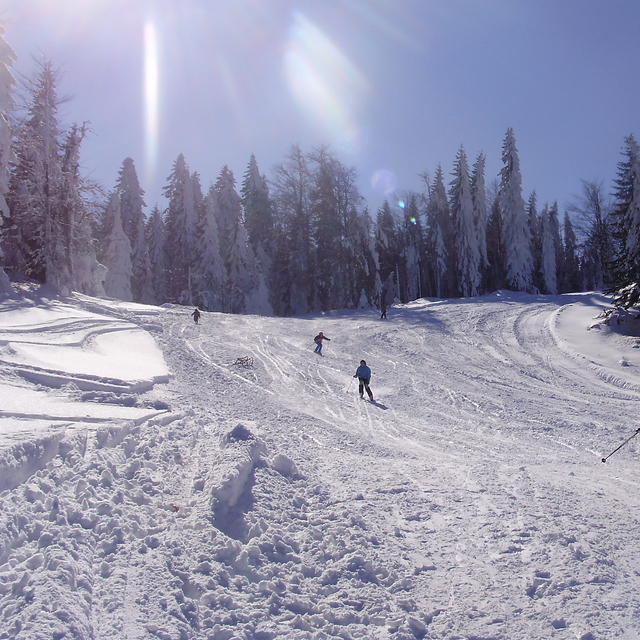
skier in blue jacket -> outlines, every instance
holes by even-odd
[[[371,375],[371,370],[366,364],[366,360],[361,360],[360,365],[357,369],[354,378],[359,378],[359,388],[360,398],[363,398],[363,393],[365,389],[371,401],[374,400],[372,391],[369,386]]]

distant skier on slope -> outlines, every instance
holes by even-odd
[[[330,341],[330,338],[329,338],[325,336],[321,330],[318,335],[314,338],[314,341],[316,345],[314,352],[320,354],[318,355],[322,355],[322,344],[323,340],[327,340]]]
[[[201,313],[199,309],[197,307],[192,314],[189,315],[193,316],[195,324],[199,324],[199,320],[201,316]]]
[[[372,402],[374,401],[373,394],[369,386],[371,375],[371,370],[366,364],[366,360],[361,360],[360,365],[357,369],[354,378],[359,378],[359,390],[360,398],[363,398],[363,393],[365,388],[369,397]]]

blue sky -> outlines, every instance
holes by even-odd
[[[462,143],[471,163],[481,150],[487,157],[487,182],[497,176],[501,166],[501,148],[507,127],[513,127],[520,156],[525,200],[534,188],[540,204],[557,200],[561,208],[580,188],[580,179],[601,179],[610,188],[626,134],[640,135],[640,2],[631,0],[198,0],[0,0],[0,14],[7,40],[19,56],[13,71],[30,76],[36,70],[33,58],[44,54],[63,69],[59,92],[74,98],[62,107],[61,123],[91,121],[92,132],[83,145],[82,159],[87,174],[112,189],[123,159],[133,157],[149,206],[166,206],[161,192],[176,156],[183,152],[191,170],[199,172],[205,191],[226,163],[240,183],[252,152],[267,177],[294,142],[306,149],[328,144],[345,164],[356,167],[362,192],[374,212],[385,197],[401,196],[405,190],[422,190],[421,173],[433,173],[440,162],[448,182],[457,150]]]

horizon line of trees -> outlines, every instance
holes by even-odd
[[[385,201],[373,218],[357,188],[355,169],[347,167],[325,146],[306,153],[294,144],[268,180],[251,155],[239,189],[232,171],[226,166],[204,192],[199,174],[190,170],[182,153],[176,158],[164,189],[167,205],[163,211],[156,205],[148,216],[133,159],[124,159],[114,189],[107,195],[80,174],[80,148],[87,131],[86,123],[63,130],[58,121],[57,74],[50,61],[40,61],[36,76],[23,85],[25,107],[16,109],[13,98],[16,83],[9,71],[16,57],[0,32],[0,291],[11,293],[8,275],[53,284],[62,295],[74,291],[151,304],[173,303],[196,306],[208,311],[288,315],[411,301],[421,297],[473,297],[500,289],[547,294],[602,289],[614,294],[614,304],[627,308],[640,300],[640,151],[633,135],[626,137],[612,196],[607,195],[602,181],[583,181],[581,194],[568,205],[561,224],[557,201],[539,206],[534,191],[525,202],[514,132],[508,128],[502,148],[502,168],[498,177],[486,183],[484,154],[480,153],[470,167],[463,145],[459,148],[448,182],[440,164],[432,177],[424,173],[424,191]]]

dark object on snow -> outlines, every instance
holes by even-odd
[[[252,360],[254,359],[249,356],[246,356],[242,357],[238,357],[235,362],[234,364],[248,367],[253,366],[254,361]]]
[[[381,314],[380,319],[386,319],[387,317],[387,309],[386,304],[387,303],[383,302],[381,304]]]
[[[314,341],[316,345],[314,352],[320,354],[318,355],[322,355],[322,344],[323,340],[327,340],[330,341],[330,338],[329,338],[325,336],[321,330],[318,335],[314,338]]]
[[[371,374],[371,370],[366,364],[366,360],[361,360],[360,365],[357,369],[354,378],[359,378],[359,393],[361,398],[363,397],[365,388],[369,397],[372,402],[374,401],[373,394],[369,386]]]
[[[607,459],[624,446],[639,433],[640,433],[640,428],[638,428],[631,436],[615,449],[608,455],[607,456],[602,458],[602,462],[605,463]]]
[[[201,313],[199,309],[197,307],[192,314],[189,315],[193,316],[195,324],[199,324],[199,320],[201,316]]]

